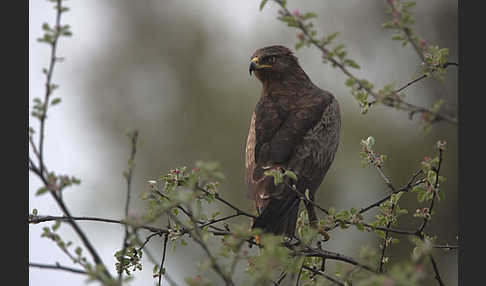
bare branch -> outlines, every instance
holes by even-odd
[[[422,170],[418,170],[418,171],[414,173],[407,184],[403,187],[386,196],[380,200],[366,207],[362,208],[359,212],[361,214],[369,210],[374,207],[378,206],[384,202],[390,199],[392,195],[401,192],[406,192],[413,188],[415,186],[423,182],[423,180],[415,181],[416,177],[422,174]]]
[[[435,248],[442,249],[457,249],[460,247],[457,245],[451,245],[445,244],[447,245],[436,245],[432,246]]]
[[[161,285],[161,281],[162,275],[165,275],[164,264],[166,255],[166,251],[168,239],[168,234],[165,234],[164,239],[163,254],[161,264],[160,263],[159,276],[158,284],[159,286]]]
[[[317,275],[321,276],[337,285],[344,286],[346,286],[347,285],[343,283],[332,277],[328,275],[322,271],[308,267],[303,265],[302,268],[311,272]]]
[[[166,229],[160,228],[152,226],[146,225],[140,225],[127,222],[119,220],[102,218],[96,217],[78,217],[56,216],[37,216],[29,215],[29,223],[34,224],[51,221],[56,221],[56,220],[69,222],[70,220],[75,221],[95,221],[111,223],[115,223],[125,225],[130,225],[136,229],[144,229],[148,230],[152,232],[164,234],[170,232]]]
[[[436,112],[427,108],[414,105],[403,101],[400,97],[394,96],[394,100],[382,100],[384,97],[376,93],[373,89],[363,85],[360,79],[359,79],[348,70],[345,65],[333,57],[327,56],[332,54],[324,45],[314,38],[314,37],[301,20],[294,17],[281,1],[275,0],[275,2],[279,4],[282,9],[283,16],[294,18],[297,25],[296,28],[299,29],[311,44],[319,49],[322,53],[324,58],[330,62],[333,66],[337,67],[347,76],[355,81],[359,88],[359,90],[364,90],[375,99],[370,105],[374,104],[380,100],[383,105],[415,113],[421,113],[433,115],[435,119],[434,122],[445,121],[453,124],[457,124],[457,118],[452,118],[444,114]]]
[[[236,211],[237,214],[242,215],[253,218],[256,218],[256,216],[250,214],[238,208],[224,199],[218,194],[220,193],[214,193],[215,198],[219,201]],[[211,193],[206,190],[202,187],[197,184],[196,183],[196,188],[201,191],[208,195],[212,195]]]
[[[61,264],[57,263],[54,265],[37,263],[29,262],[29,267],[40,268],[44,269],[61,270],[70,272],[75,273],[87,275],[89,274],[85,271],[80,269],[77,269],[60,265]]]
[[[224,281],[226,286],[233,286],[235,285],[231,278],[226,274],[218,263],[216,259],[202,239],[202,235],[199,227],[196,226],[191,230],[195,232],[191,237],[196,243],[200,245],[208,257],[214,270]],[[167,215],[179,225],[184,225],[180,220],[169,211],[166,211]],[[195,219],[190,210],[188,210],[192,222],[195,224]],[[206,193],[206,190],[199,188],[205,191]]]
[[[44,98],[44,108],[40,118],[39,152],[40,169],[40,173],[43,174],[44,170],[43,162],[44,154],[44,143],[45,125],[47,114],[48,107],[49,103],[49,98],[52,93],[52,77],[57,57],[56,53],[58,41],[61,35],[59,31],[61,24],[61,16],[62,0],[57,0],[56,8],[56,17],[55,24],[56,33],[54,33],[54,37],[51,46],[51,53],[49,67],[46,76],[46,82],[45,84],[46,90]]]
[[[439,179],[439,174],[441,167],[443,156],[443,151],[440,147],[439,150],[439,160],[436,172],[435,184],[434,185],[434,191],[430,205],[429,209],[429,213],[432,214],[432,211],[434,206],[434,202],[437,194],[437,190]],[[423,220],[423,222],[419,229],[418,228],[417,233],[420,235],[425,228],[427,224],[431,217],[425,216]]]
[[[368,271],[376,274],[377,272],[369,266],[361,263],[351,257],[343,255],[339,253],[329,251],[310,247],[306,245],[301,245],[305,248],[302,250],[295,250],[294,253],[295,256],[299,256],[303,255],[307,257],[320,257],[326,259],[335,260],[345,262],[359,267]]]
[[[132,178],[135,166],[135,162],[134,162],[137,149],[136,150],[138,135],[138,130],[134,130],[129,136],[131,140],[131,153],[128,162],[129,168],[127,172],[123,172],[127,183],[127,188],[125,208],[125,219],[128,219],[129,212],[129,208],[131,192],[131,186]],[[125,232],[122,247],[122,253],[121,257],[125,256],[128,245],[128,239],[130,234],[128,228],[128,224],[125,224]],[[120,270],[118,279],[120,284],[122,284],[122,280],[124,263],[124,259],[121,259],[120,264]]]
[[[444,284],[439,273],[439,271],[436,263],[435,260],[431,254],[429,254],[429,259],[433,267],[435,275],[435,278],[440,286],[444,286]]]

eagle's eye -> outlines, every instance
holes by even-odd
[[[275,63],[276,59],[276,56],[269,56],[268,58],[268,62],[272,64]]]

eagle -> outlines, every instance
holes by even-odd
[[[258,216],[253,220],[252,228],[259,228],[268,233],[290,237],[294,236],[301,198],[305,195],[309,199],[304,201],[311,224],[315,224],[317,220],[313,204],[315,194],[334,159],[338,147],[341,122],[339,104],[331,93],[316,86],[300,66],[297,59],[289,48],[279,45],[274,45],[258,49],[250,58],[249,72],[254,74],[262,84],[262,92],[252,115],[247,139],[245,164],[246,170],[246,182],[248,194],[253,203]],[[274,178],[265,172],[273,170],[284,172],[289,170],[297,176],[283,176],[283,181],[275,185]]]

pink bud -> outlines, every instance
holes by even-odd
[[[300,13],[297,9],[293,11],[292,14],[297,17],[301,16],[300,15]]]

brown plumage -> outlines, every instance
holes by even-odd
[[[254,204],[258,215],[253,224],[253,228],[261,228],[268,232],[290,236],[294,234],[300,201],[297,194],[289,186],[295,184],[298,191],[304,194],[307,188],[312,200],[332,162],[338,147],[340,126],[340,113],[338,103],[332,94],[315,86],[299,65],[297,59],[288,48],[276,45],[259,49],[251,56],[250,69],[261,82],[263,87],[261,96],[252,115],[246,148],[246,177],[248,193]],[[286,176],[284,182],[275,186],[272,177],[264,176],[264,171],[270,168],[280,168],[280,170],[292,170],[299,179],[295,182]],[[306,204],[310,220],[316,221],[314,209],[311,204]]]

